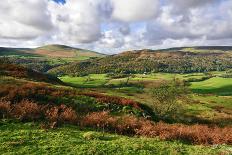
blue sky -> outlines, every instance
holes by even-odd
[[[55,2],[64,4],[65,2],[65,0],[54,0]]]
[[[50,44],[61,44],[94,50],[105,53],[118,53],[127,50],[150,48],[154,49],[185,46],[229,45],[232,45],[232,0],[65,0],[28,0],[23,2],[16,0],[6,0],[0,7],[0,46],[23,47],[35,47]]]

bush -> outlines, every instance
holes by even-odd
[[[158,119],[167,121],[169,120],[171,121],[178,116],[178,113],[180,113],[182,109],[183,109],[181,104],[178,102],[178,98],[181,97],[185,97],[185,96],[188,92],[188,90],[184,83],[175,79],[174,78],[173,83],[169,84],[163,84],[160,86],[152,90],[153,100],[153,105],[152,105],[155,114]]]
[[[58,106],[54,106],[47,110],[45,115],[46,115],[47,120],[51,121],[49,122],[65,123],[70,123],[75,124],[77,121],[77,113],[70,107],[65,106],[67,105],[62,105]]]
[[[224,143],[228,144],[232,144],[232,137],[231,133],[232,129],[231,127],[220,128],[215,126],[216,127],[209,127],[205,125],[193,125],[191,126],[179,124],[174,124],[172,125],[160,122],[161,123],[153,124],[144,124],[138,131],[137,129],[137,134],[140,135],[151,137],[158,137],[164,140],[180,140],[194,144],[203,144],[207,145],[212,144],[224,144]]]
[[[89,127],[93,127],[95,128],[119,133],[119,134],[134,135],[150,137],[158,137],[164,140],[179,140],[190,143],[195,144],[202,144],[206,145],[217,144],[232,144],[232,137],[231,133],[232,129],[231,127],[226,127],[222,128],[216,127],[210,127],[206,125],[193,125],[173,124],[169,124],[161,122],[157,123],[153,123],[152,121],[137,118],[133,116],[112,116],[107,112],[98,112],[96,113],[92,113],[86,116],[82,120],[82,126]]]
[[[52,105],[39,105],[39,104],[32,101],[26,100],[22,100],[21,102],[14,104],[10,104],[10,102],[8,102],[1,100],[0,103],[0,116],[4,118],[4,117],[8,116],[14,118],[24,121],[28,121],[43,120],[49,121],[51,123],[55,123],[53,122],[60,123],[69,123],[76,124],[78,120],[78,116],[75,110],[72,109],[72,108],[65,105],[56,106]]]
[[[228,127],[220,128],[216,126],[212,127],[205,125],[194,125],[172,124],[167,124],[163,122],[157,123],[152,122],[143,118],[137,118],[134,116],[127,115],[121,116],[114,116],[110,115],[108,111],[98,112],[94,112],[84,116],[78,117],[76,112],[72,108],[65,105],[55,106],[49,105],[39,105],[31,101],[23,100],[22,102],[14,104],[14,105],[7,102],[1,101],[0,104],[0,108],[1,112],[14,118],[17,118],[21,120],[29,121],[33,120],[34,121],[40,119],[41,120],[48,121],[50,124],[49,128],[53,128],[62,123],[72,123],[76,124],[79,123],[83,127],[90,127],[102,130],[103,132],[108,131],[121,134],[128,135],[134,135],[150,137],[158,137],[164,140],[179,140],[190,143],[197,144],[203,144],[207,145],[216,144],[232,144],[232,127]],[[83,137],[87,139],[94,139],[100,137],[93,134],[95,133],[86,133]],[[46,123],[41,126],[43,128],[47,128]]]
[[[11,107],[10,102],[4,101],[5,100],[0,100],[0,118],[4,118],[8,117],[9,113],[10,113]]]
[[[25,120],[33,120],[33,121],[38,119],[42,117],[42,115],[41,117],[42,111],[41,106],[40,106],[37,104],[28,100],[22,100],[20,103],[13,105],[12,112],[11,110],[11,115],[16,118],[24,121]]]

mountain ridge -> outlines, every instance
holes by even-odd
[[[66,65],[51,69],[49,72],[54,74],[63,75],[61,74],[73,75],[77,75],[77,76],[89,74],[110,73],[122,73],[129,74],[151,72],[157,72],[180,73],[202,72],[215,71],[220,71],[232,68],[232,53],[228,47],[222,49],[210,47],[199,48],[195,48],[180,48],[177,50],[171,50],[169,49],[161,51],[144,49],[146,50],[136,50],[123,52],[119,54],[112,55],[101,58],[76,62]]]
[[[4,47],[0,47],[0,56],[17,55],[29,55],[37,57],[41,57],[45,56],[50,57],[72,57],[81,56],[92,57],[96,57],[105,56],[105,54],[100,53],[93,51],[85,49],[77,48],[69,46],[57,44],[49,44],[51,45],[47,45],[34,48],[20,48]]]

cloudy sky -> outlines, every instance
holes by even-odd
[[[184,46],[209,45],[232,45],[232,0],[2,0],[0,7],[0,46],[23,47],[34,47],[49,44],[64,44],[72,46],[90,49],[105,53],[117,53],[124,50],[150,48],[153,49]]]

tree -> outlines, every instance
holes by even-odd
[[[171,120],[178,116],[178,115],[182,110],[183,109],[181,103],[177,100],[181,97],[185,97],[188,92],[189,92],[187,87],[185,83],[184,82],[177,79],[173,79],[171,83],[167,84],[163,84],[160,86],[156,88],[152,89],[153,103],[153,105],[152,106],[154,111],[157,118],[161,120]]]

